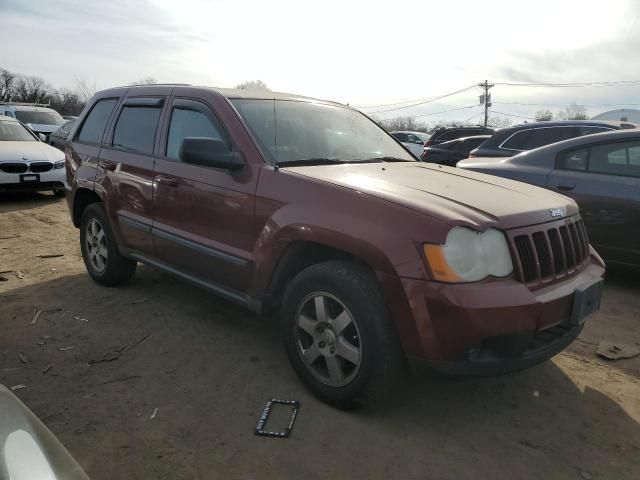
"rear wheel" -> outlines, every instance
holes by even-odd
[[[296,276],[287,289],[283,303],[281,326],[288,357],[295,371],[306,386],[320,399],[341,408],[349,408],[385,397],[402,374],[402,354],[386,305],[379,291],[375,277],[367,268],[354,262],[340,261],[330,261],[309,267]]]
[[[80,231],[81,251],[86,268],[91,277],[98,283],[107,286],[116,286],[126,282],[134,275],[138,263],[126,258],[120,254],[103,208],[100,203],[93,203],[86,208],[82,216]]]

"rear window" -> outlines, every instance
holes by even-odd
[[[546,127],[544,128],[537,128],[524,130],[516,133],[503,144],[501,148],[516,150],[530,150],[579,136],[577,128],[573,127]]]
[[[117,99],[108,99],[98,101],[91,110],[82,126],[77,139],[82,142],[93,143],[101,143],[106,125],[117,102]]]
[[[135,105],[125,105],[121,112],[115,127],[112,145],[116,147],[134,151],[145,154],[149,154],[153,153],[156,131],[161,111],[160,107],[143,106]]]
[[[60,126],[65,123],[64,119],[55,111],[24,111],[18,110],[14,113],[17,119],[26,124],[32,124],[53,125]]]

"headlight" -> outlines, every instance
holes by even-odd
[[[511,257],[505,237],[501,231],[494,229],[489,229],[483,232],[479,232],[463,227],[455,227],[448,233],[445,246],[438,245],[424,244],[424,252],[432,272],[436,280],[451,282],[468,282],[481,280],[489,276],[504,277],[512,273],[513,269]]]
[[[55,162],[54,167],[56,169],[60,169],[64,167],[65,162],[63,161],[57,161],[59,162]]]

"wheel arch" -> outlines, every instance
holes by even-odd
[[[79,228],[83,213],[87,206],[93,203],[101,202],[101,199],[95,191],[85,188],[78,188],[75,193],[73,201],[72,220],[75,227]]]

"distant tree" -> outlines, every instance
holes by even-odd
[[[490,117],[488,120],[488,125],[495,128],[503,128],[511,126],[514,123],[511,119],[503,117]]]
[[[50,106],[62,115],[78,115],[83,109],[86,103],[81,97],[78,92],[67,88],[63,88],[51,93],[49,100]]]
[[[96,93],[96,86],[95,81],[93,84],[89,83],[86,79],[82,79],[77,77],[75,79],[74,92],[77,93],[81,101],[86,104]]]
[[[9,101],[11,100],[15,93],[15,81],[16,75],[9,71],[4,69],[0,69],[0,100]]]
[[[389,119],[380,119],[374,118],[375,121],[387,131],[410,131],[427,132],[429,129],[429,124],[418,122],[412,117],[396,117]]]
[[[557,118],[564,120],[585,120],[589,118],[586,111],[586,107],[573,103],[564,109],[558,111]]]
[[[270,88],[266,84],[266,83],[261,80],[257,79],[257,80],[246,81],[235,86],[236,89],[247,90],[263,90],[270,91]]]
[[[540,110],[536,112],[535,116],[535,120],[539,122],[546,121],[552,121],[554,117],[552,112],[550,110],[546,109],[544,110]]]
[[[15,96],[14,101],[29,103],[43,103],[47,101],[52,91],[52,89],[42,78],[30,76],[24,76],[20,75],[16,77],[15,86]]]
[[[157,84],[158,82],[154,77],[150,76],[148,76],[140,79],[131,83],[134,85],[148,85]]]

